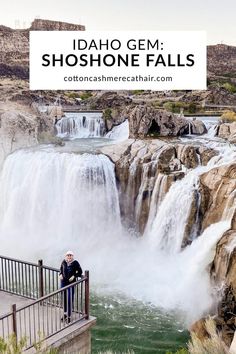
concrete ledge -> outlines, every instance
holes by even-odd
[[[90,337],[90,328],[96,324],[96,318],[92,316],[87,320],[83,320],[66,327],[58,333],[43,341],[42,343],[43,347],[52,348],[57,348],[59,351],[59,353],[68,353],[73,354],[73,352],[70,348],[75,346],[76,348],[74,353],[90,353],[90,348],[91,344]],[[23,352],[29,354],[34,354],[38,352],[34,349],[36,348],[31,348]],[[67,349],[63,349],[64,346]]]

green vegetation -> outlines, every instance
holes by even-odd
[[[16,339],[16,337],[14,334],[10,335],[7,341],[0,337],[0,353],[3,354],[23,354],[23,350],[26,345],[27,341],[26,337],[21,338],[18,342]],[[48,349],[43,347],[42,341],[34,345],[34,349],[35,348],[37,353],[40,354],[57,354],[58,350],[53,348],[52,349]]]
[[[26,344],[26,338],[22,338],[18,343],[16,340],[16,338],[14,334],[10,336],[6,342],[3,338],[0,338],[0,353],[3,354],[21,354]]]
[[[168,101],[170,102],[166,102],[163,104],[163,108],[173,113],[180,113],[182,109],[186,113],[193,114],[200,110],[200,106],[199,106],[194,102],[188,102],[190,103],[180,101],[174,102]]]
[[[83,92],[75,91],[69,91],[71,92],[66,92],[65,95],[66,96],[70,99],[76,99],[80,98],[81,100],[85,100],[91,97],[92,97],[92,93],[88,91]]]
[[[226,89],[229,93],[236,93],[236,85],[232,83],[228,82],[225,83],[221,86]]]
[[[131,93],[133,95],[139,95],[143,93],[145,91],[143,90],[132,90]]]
[[[79,93],[79,98],[81,98],[83,100],[90,99],[88,98],[92,97],[92,93],[88,91],[84,92],[80,94]]]
[[[236,72],[231,72],[233,73],[225,73],[224,76],[230,78],[236,78]]]
[[[66,92],[65,94],[68,98],[75,99],[80,97],[78,92],[77,92],[71,91],[73,92]]]
[[[236,113],[232,111],[226,111],[222,114],[221,119],[223,123],[228,123],[235,122],[236,120]]]
[[[105,120],[109,120],[112,119],[112,109],[110,108],[105,108],[107,109],[103,110],[103,117]]]

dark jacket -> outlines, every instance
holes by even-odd
[[[81,277],[82,273],[82,269],[78,261],[77,260],[73,260],[68,266],[68,263],[64,260],[63,259],[60,269],[60,275],[64,276],[63,277],[62,284],[63,282],[62,286],[65,286],[70,284],[76,281],[78,277]],[[72,280],[74,281],[69,282],[69,280],[72,276],[76,277]]]

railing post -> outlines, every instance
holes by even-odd
[[[17,325],[16,310],[16,304],[13,304],[12,307],[12,322],[13,332],[15,336],[16,340],[17,343]]]
[[[39,297],[43,297],[44,295],[43,274],[43,260],[38,260],[38,270],[39,282],[38,287],[39,285]]]
[[[89,295],[90,297],[89,292],[89,272],[87,269],[85,272],[86,281],[85,279],[85,313],[86,317],[84,318],[89,319]]]

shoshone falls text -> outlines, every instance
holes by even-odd
[[[73,67],[77,66],[84,67],[88,66],[93,67],[99,67],[103,66],[107,67],[111,67],[115,65],[119,67],[125,66],[138,67],[141,65],[140,58],[142,51],[146,51],[145,56],[142,62],[146,67],[155,67],[159,66],[166,67],[182,67],[186,66],[190,67],[194,65],[194,54],[190,53],[183,55],[179,53],[172,54],[148,53],[148,51],[153,50],[158,51],[163,50],[163,43],[156,39],[152,41],[148,39],[130,39],[126,41],[126,50],[131,51],[135,50],[139,52],[133,53],[134,52],[123,54],[117,53],[107,53],[107,51],[117,51],[122,49],[122,43],[119,39],[114,39],[110,41],[108,39],[104,40],[101,39],[97,41],[93,40],[89,41],[89,42],[84,39],[79,39],[77,40],[73,39],[72,44],[72,49],[79,52],[78,54],[71,53],[67,54],[61,53],[57,54],[53,53],[46,53],[42,55],[42,66],[46,67],[50,66],[55,67],[62,67],[64,66]],[[91,51],[92,49],[93,53],[84,53],[84,51]],[[97,53],[93,51],[102,51],[102,53]]]

